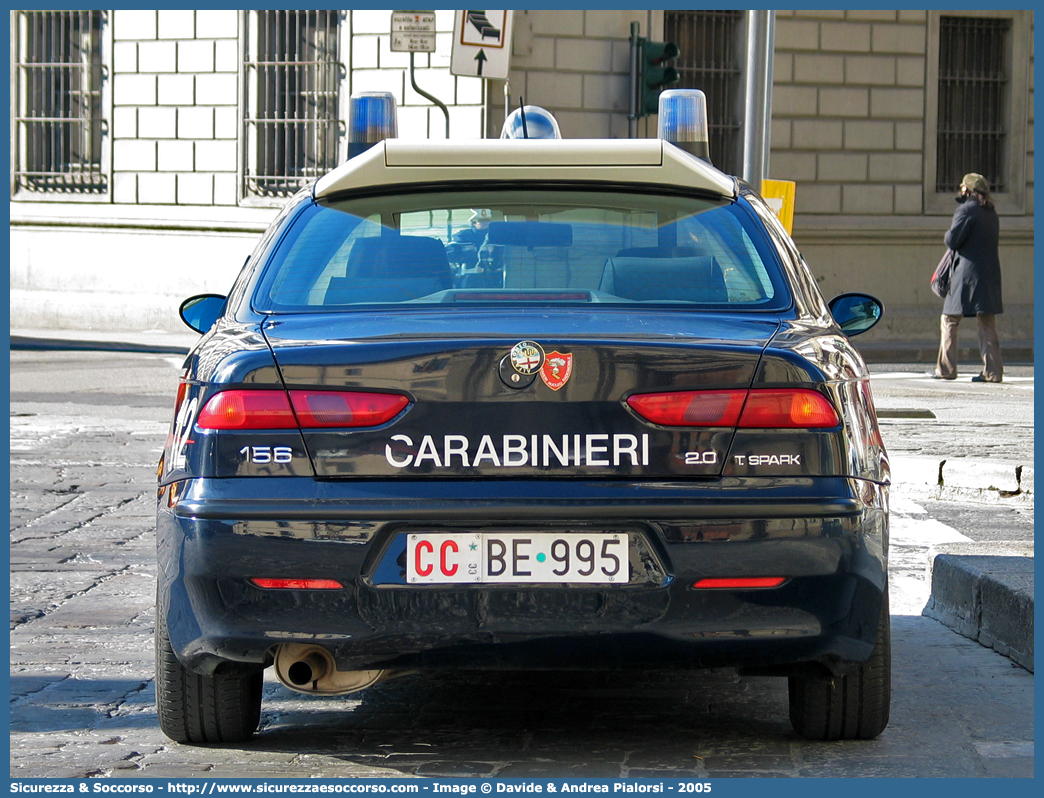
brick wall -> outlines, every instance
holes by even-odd
[[[237,205],[239,164],[239,13],[231,10],[182,10],[140,11],[118,10],[113,13],[113,200],[118,203],[200,205]],[[446,128],[443,112],[413,90],[409,78],[409,54],[390,52],[390,11],[353,11],[345,22],[353,41],[343,54],[350,72],[342,88],[345,98],[355,91],[392,91],[399,106],[400,138],[441,138]],[[419,86],[449,105],[452,138],[480,137],[482,120],[482,80],[452,76],[449,72],[453,11],[438,11],[438,53],[416,55],[416,79]]]
[[[1028,71],[1028,112],[1026,180],[1026,215],[1033,215],[1034,209],[1034,120],[1035,66],[1034,62],[1035,54],[1035,15],[1030,17],[1029,54],[1027,67]]]
[[[651,12],[643,10],[597,10],[575,11],[532,10],[515,12],[514,46],[509,77],[512,108],[518,107],[520,94],[526,103],[545,107],[555,115],[565,138],[624,138],[628,136],[629,60],[630,22],[639,22],[643,36],[649,36]],[[503,94],[490,97],[495,107],[493,133],[497,133],[503,118]]]
[[[827,297],[846,290],[865,290],[883,299],[888,310],[883,323],[860,342],[933,339],[941,302],[930,291],[927,279],[943,251],[942,238],[954,206],[948,197],[936,198],[926,208],[925,157],[934,151],[926,137],[929,15],[924,11],[883,10],[817,11],[777,11],[774,65],[771,177],[797,182],[794,237]],[[1026,208],[1002,217],[1001,258],[1004,270],[1005,314],[999,318],[1002,339],[1027,341],[1033,337],[1033,248],[1032,209],[1032,54],[1031,50]]]
[[[236,205],[237,199],[238,76],[239,72],[238,17],[237,11],[185,10],[136,11],[120,10],[113,12],[113,202],[120,203],[202,205]]]
[[[12,202],[11,289],[31,298],[11,302],[26,327],[47,308],[59,327],[99,324],[94,306],[72,301],[85,288],[106,293],[115,324],[178,325],[174,301],[155,292],[224,290],[279,202],[263,208],[238,203],[240,154],[240,12],[203,10],[115,11],[111,13],[112,137],[113,209],[103,194],[78,203]],[[795,237],[827,295],[846,290],[876,291],[889,307],[885,322],[871,336],[915,340],[934,338],[939,304],[928,289],[927,277],[938,258],[947,219],[925,205],[923,188],[928,16],[924,11],[777,11],[771,176],[798,182]],[[555,113],[566,138],[627,137],[629,23],[639,22],[643,36],[662,38],[662,13],[648,10],[516,11],[510,82],[512,108],[520,96]],[[348,71],[342,90],[345,110],[352,91],[390,90],[399,104],[400,138],[441,139],[445,129],[443,113],[410,87],[408,54],[389,52],[390,11],[347,11],[342,51]],[[1002,253],[1007,311],[1001,319],[1002,337],[1028,339],[1033,336],[1033,37],[1028,55],[1029,87],[1025,213],[1002,218]],[[417,84],[450,105],[452,138],[481,136],[482,82],[449,75],[453,11],[438,11],[438,53],[416,55]],[[139,290],[133,279],[148,277],[114,264],[152,264],[154,273],[178,273],[180,283]],[[493,80],[488,133],[496,137],[503,119],[503,83]],[[75,281],[63,269],[69,250],[95,252],[90,263],[78,264]],[[96,250],[97,224],[116,216],[126,228],[105,227],[106,249]],[[178,227],[157,250],[152,229]],[[638,123],[638,136],[656,135],[654,117]],[[70,231],[62,236],[42,225],[50,219]],[[77,289],[60,295],[59,287],[74,284]]]
[[[922,213],[922,167],[926,33],[925,11],[821,11],[777,11],[771,171],[772,177],[797,181],[801,187],[796,200],[796,213],[873,215]]]

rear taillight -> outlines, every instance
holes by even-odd
[[[653,423],[668,426],[762,428],[824,428],[835,427],[840,423],[836,412],[827,398],[815,390],[795,388],[711,391],[692,391],[633,395],[627,399],[628,405],[641,417]]]
[[[275,429],[296,429],[297,423],[285,391],[279,390],[234,390],[217,393],[208,401],[200,413],[196,423],[201,429],[224,430]]]
[[[281,429],[312,428],[377,426],[391,420],[409,404],[408,397],[397,394],[295,390],[288,393],[278,390],[232,390],[218,393],[206,403],[196,423],[201,429],[224,430]]]
[[[678,392],[634,395],[627,399],[628,405],[641,417],[651,422],[665,426],[736,426],[747,394],[746,390],[722,391]]]
[[[406,396],[396,394],[290,390],[290,398],[302,428],[351,427],[375,426],[388,422],[401,412],[410,402]]]
[[[761,389],[751,390],[738,426],[742,428],[829,428],[839,425],[839,419],[833,406],[823,395],[815,391],[806,389]]]

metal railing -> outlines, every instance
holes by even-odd
[[[308,182],[332,169],[337,163],[339,124],[339,90],[342,71],[338,33],[340,11],[300,11],[253,11],[244,67],[247,84],[247,101],[245,119],[247,149],[246,188],[252,194],[273,197],[291,195]]]
[[[1005,109],[1009,87],[1007,68],[1007,41],[1010,29],[1010,19],[967,17],[941,17],[939,31],[939,71],[936,192],[956,192],[965,173],[977,172],[985,176],[995,193],[1007,190],[1005,162],[1007,137]]]
[[[707,98],[710,157],[715,166],[730,174],[740,174],[740,118],[743,102],[741,95],[743,44],[742,34],[743,12],[736,10],[706,11],[664,11],[664,40],[675,42],[680,47],[680,54],[673,64],[681,75],[677,88],[695,88],[703,91]]]
[[[14,182],[17,189],[54,193],[104,193],[109,181],[102,167],[102,143],[103,125],[101,95],[102,70],[101,55],[101,35],[105,11],[18,11],[16,15],[17,33],[16,75],[18,96],[15,120],[15,146]]]

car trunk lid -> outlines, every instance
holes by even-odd
[[[443,313],[427,312],[329,313],[270,318],[263,326],[288,391],[354,391],[403,394],[411,400],[407,408],[387,423],[375,427],[304,429],[303,436],[317,476],[324,478],[406,478],[601,477],[640,478],[712,477],[721,474],[735,426],[665,427],[645,420],[625,401],[633,395],[661,392],[748,390],[763,350],[780,323],[776,317],[685,312],[553,311],[526,308]]]

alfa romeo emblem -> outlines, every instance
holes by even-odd
[[[573,355],[569,353],[562,353],[554,351],[546,355],[540,373],[541,378],[548,387],[555,391],[563,387],[570,378],[573,364]]]
[[[509,353],[509,357],[512,367],[519,373],[527,376],[535,374],[540,368],[544,361],[544,353],[540,345],[532,341],[522,341],[513,346]]]

